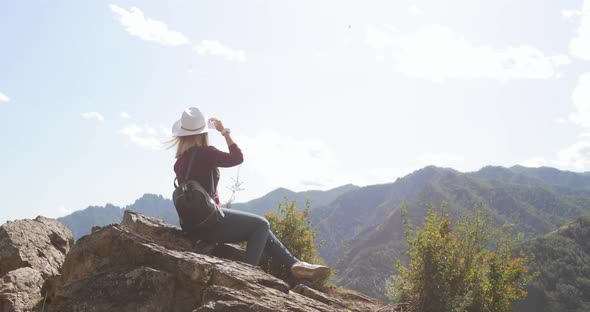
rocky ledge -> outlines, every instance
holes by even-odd
[[[397,307],[353,291],[342,289],[334,289],[325,294],[300,283],[291,289],[287,283],[264,272],[258,267],[241,262],[244,257],[244,250],[238,246],[229,244],[194,243],[184,237],[179,229],[160,220],[144,216],[127,210],[121,223],[93,229],[93,233],[80,238],[72,248],[72,235],[65,227],[56,221],[40,217],[34,220],[22,220],[8,223],[0,227],[0,311],[84,311],[187,311],[198,312],[221,311],[251,312],[298,311],[304,312],[321,311],[398,311]]]

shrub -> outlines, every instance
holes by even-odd
[[[494,229],[490,228],[490,215],[484,208],[476,206],[473,212],[462,217],[454,224],[444,206],[438,211],[431,205],[423,227],[414,232],[407,216],[407,210],[403,207],[406,230],[406,236],[409,246],[407,253],[410,259],[408,267],[403,266],[399,260],[396,265],[399,274],[391,277],[387,282],[388,288],[388,295],[393,301],[406,302],[416,311],[424,312],[437,311],[444,312],[448,311],[497,312],[511,311],[511,301],[526,297],[525,286],[533,276],[527,273],[526,265],[531,261],[526,255],[522,254],[518,257],[513,257],[514,246],[520,237],[515,237],[508,227]]]
[[[298,208],[295,201],[289,201],[286,197],[284,202],[278,203],[278,211],[270,211],[265,214],[265,218],[269,221],[271,230],[276,236],[291,253],[294,256],[300,260],[312,263],[324,263],[318,254],[317,249],[319,245],[316,241],[317,235],[317,231],[308,218],[310,207],[310,201],[306,202],[305,209],[301,210]],[[270,257],[264,256],[261,262],[262,269],[286,281],[291,284],[295,282],[290,273],[290,268],[275,261]],[[326,278],[314,282],[315,288],[321,288],[326,285],[326,282],[329,276],[324,277]]]

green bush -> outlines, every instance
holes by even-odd
[[[518,257],[513,257],[513,251],[518,238],[506,227],[491,229],[489,213],[481,207],[475,207],[473,212],[462,217],[454,224],[444,206],[439,211],[431,205],[423,227],[414,232],[407,216],[407,210],[403,207],[406,230],[406,236],[409,246],[407,253],[410,260],[408,267],[403,266],[399,260],[396,265],[399,274],[393,276],[387,281],[388,289],[387,295],[393,300],[399,302],[407,302],[415,311],[424,312],[436,311],[441,312],[461,311],[478,312],[498,312],[511,311],[511,301],[526,297],[525,285],[532,277],[527,271],[526,266],[530,260],[526,255],[522,254]]]
[[[324,262],[319,256],[317,250],[319,245],[316,241],[317,235],[317,231],[308,218],[311,203],[307,200],[305,209],[301,210],[298,208],[295,201],[289,201],[286,197],[284,202],[278,204],[278,210],[267,212],[264,217],[269,221],[271,230],[275,235],[291,253],[295,257],[302,261],[324,264]],[[292,285],[295,281],[290,273],[290,268],[275,261],[270,257],[264,256],[261,262],[261,268],[277,277],[286,281]],[[326,286],[326,282],[329,276],[316,281],[315,280],[312,286],[319,288]]]

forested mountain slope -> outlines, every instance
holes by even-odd
[[[390,184],[365,187],[339,197],[330,205],[312,212],[312,217],[319,228],[321,238],[326,241],[319,254],[338,270],[336,283],[382,298],[385,278],[394,273],[393,263],[401,254],[405,247],[399,205],[404,202],[415,225],[420,226],[430,203],[438,205],[445,201],[448,209],[454,217],[478,204],[490,209],[495,225],[512,224],[516,230],[524,232],[527,238],[532,238],[549,232],[577,217],[590,214],[590,192],[587,188],[590,175],[541,169],[542,173],[547,171],[556,175],[542,174],[531,168],[515,167],[511,168],[487,167],[475,173],[463,173],[450,169],[430,166],[417,171]]]
[[[522,302],[515,303],[515,310],[523,312],[539,312],[562,311],[581,312],[590,311],[590,215],[577,219],[548,234],[525,243],[522,248],[525,252],[534,256],[534,260],[531,265],[530,270],[534,272],[538,271],[539,275],[530,283],[528,288],[529,296]]]

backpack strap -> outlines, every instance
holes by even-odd
[[[185,182],[188,181],[189,175],[192,168],[193,163],[196,153],[196,148],[193,148],[193,153],[192,151],[191,157],[189,163],[189,165],[186,172],[184,180]]]
[[[193,149],[190,160],[189,161],[189,165],[185,174],[184,182],[188,181],[189,175],[192,168],[193,163],[197,150],[198,149],[194,148]],[[211,186],[210,190],[210,195],[213,199],[214,197],[214,185],[213,170],[211,170],[210,173],[210,184]],[[174,181],[174,185],[176,189],[178,186],[178,177],[175,177]]]
[[[184,179],[184,182],[188,181],[188,179],[190,171],[192,168],[193,161],[195,157],[196,153],[196,149],[194,149],[191,154],[189,162],[189,165],[186,171]],[[174,185],[175,189],[179,187],[178,177],[177,175],[174,179]]]
[[[214,190],[214,183],[213,172],[213,168],[210,172],[210,178],[211,176],[210,182],[211,180],[211,186],[210,190],[211,194],[210,194],[212,198],[215,198],[214,193],[215,193]]]

